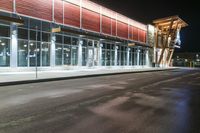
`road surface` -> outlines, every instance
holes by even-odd
[[[177,69],[175,70],[163,71],[155,72],[137,73],[108,76],[85,78],[38,83],[9,86],[0,87],[0,133],[200,133],[200,69]]]

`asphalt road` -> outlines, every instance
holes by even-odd
[[[0,133],[200,133],[200,69],[178,69],[176,70],[126,74],[87,78],[38,83],[19,85],[14,86],[0,87]]]

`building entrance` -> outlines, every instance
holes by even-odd
[[[90,40],[88,42],[88,56],[87,63],[88,67],[98,66],[98,56],[99,58],[98,51],[98,45],[99,45],[98,41]]]

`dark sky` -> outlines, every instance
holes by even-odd
[[[200,52],[200,42],[197,40],[200,40],[200,37],[198,33],[200,30],[200,21],[198,21],[200,15],[200,11],[198,11],[198,5],[197,0],[188,0],[187,2],[183,2],[186,0],[91,0],[94,2],[118,12],[128,17],[136,20],[143,23],[147,24],[151,24],[153,19],[160,18],[174,15],[178,15],[185,21],[190,25],[182,30],[181,33],[181,42],[182,40],[181,49],[175,50],[178,52]]]

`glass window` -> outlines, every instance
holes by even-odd
[[[117,65],[120,65],[121,63],[121,51],[118,50],[117,53]]]
[[[10,66],[10,40],[8,39],[4,39],[0,38],[0,66],[3,67]]]
[[[18,38],[21,39],[28,39],[28,30],[26,29],[18,28]]]
[[[85,47],[87,47],[87,40],[84,39],[83,42],[82,46]]]
[[[56,43],[61,43],[62,45],[62,35],[60,35],[56,34]]]
[[[46,22],[42,21],[42,31],[48,31],[48,33],[51,29],[49,28],[51,27],[49,22]]]
[[[18,42],[18,66],[28,66],[28,41],[20,40]]]
[[[113,49],[111,52],[111,65],[114,66],[115,64],[115,51]]]
[[[50,42],[50,33],[46,33],[42,32],[42,41],[46,42]]]
[[[36,66],[36,54],[37,56],[37,66],[40,66],[40,43],[37,43],[37,50],[36,47],[36,42],[30,42],[29,45],[29,62],[30,66]]]
[[[111,44],[108,44],[107,42],[107,49],[110,49],[111,48]]]
[[[103,43],[102,49],[106,49],[106,45],[107,44]]]
[[[87,64],[87,48],[83,47],[82,50],[82,66],[86,66]]]
[[[78,47],[72,46],[72,50],[71,48],[72,52],[72,65],[77,65],[78,63]]]
[[[71,37],[65,36],[64,37],[64,44],[72,45],[71,44]]]
[[[48,43],[41,43],[41,51],[42,57],[41,55],[42,61],[42,66],[50,66],[50,44]]]
[[[77,38],[72,38],[72,45],[78,45],[79,41],[79,39]]]
[[[63,50],[62,46],[64,46],[60,44],[56,44],[56,54],[55,61],[56,65],[62,65],[62,60]]]
[[[8,26],[0,25],[0,36],[5,37],[10,37],[10,26]]]
[[[98,41],[94,41],[94,47],[98,47],[99,42]]]
[[[39,30],[41,30],[41,21],[39,20],[34,19],[30,19],[30,28],[35,30],[37,26],[38,31]]]
[[[63,53],[64,65],[71,65],[71,49],[69,45],[64,45],[63,48]]]
[[[137,62],[137,55],[136,48],[134,48],[134,65],[138,65]]]
[[[93,41],[89,40],[88,41],[88,47],[92,47],[93,45]]]
[[[106,52],[103,48],[102,50],[102,64],[100,65],[105,66],[106,58],[105,60]]]
[[[111,63],[109,62],[111,62],[110,55],[111,57],[110,50],[105,50],[107,51],[106,54],[106,66],[110,66]]]
[[[36,31],[30,30],[30,40],[36,40]],[[40,41],[41,40],[40,31],[38,31],[37,34],[37,41]]]
[[[122,67],[124,64],[124,60],[125,56],[124,55],[124,51],[121,51],[121,63]]]

